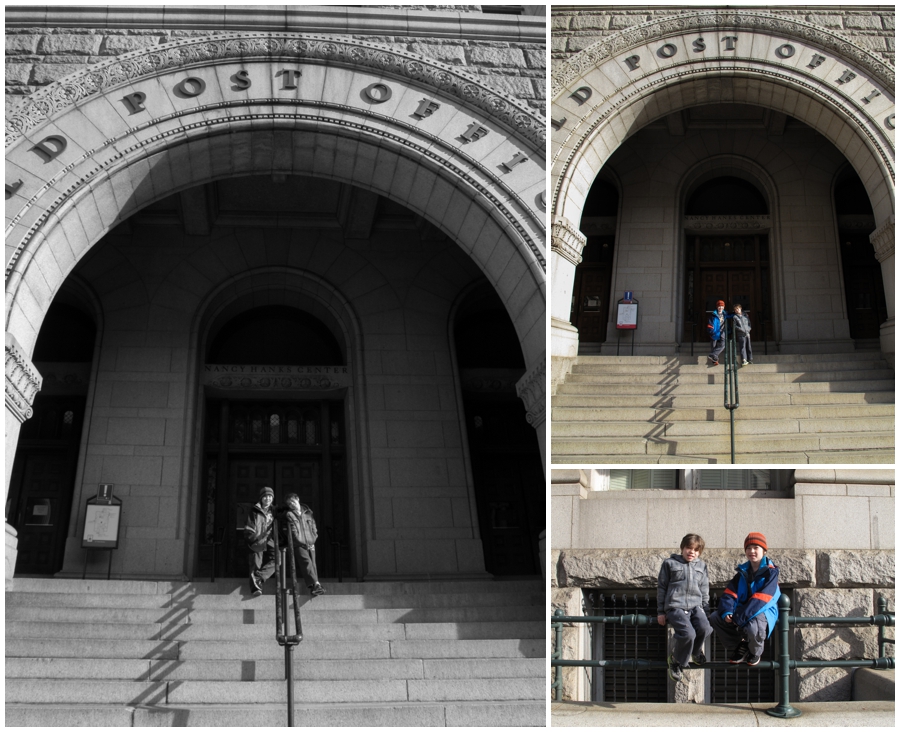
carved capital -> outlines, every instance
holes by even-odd
[[[883,262],[894,255],[894,240],[895,216],[892,214],[889,219],[868,236],[875,250],[875,255],[879,262]]]
[[[586,243],[586,237],[564,217],[554,217],[551,232],[551,249],[567,260],[577,266],[582,260],[581,254]]]
[[[42,378],[32,362],[25,355],[19,343],[11,333],[6,332],[6,405],[8,410],[14,414],[19,421],[23,422],[33,416],[32,404],[37,393],[41,389]]]
[[[517,394],[522,400],[526,409],[526,418],[529,424],[537,429],[544,424],[546,407],[546,352],[537,365],[523,375],[516,385]]]

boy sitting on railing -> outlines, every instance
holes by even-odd
[[[779,569],[766,557],[767,541],[763,533],[751,532],[744,540],[744,551],[749,561],[738,566],[737,572],[725,589],[717,610],[709,619],[716,633],[729,653],[729,663],[738,664],[744,661],[749,665],[756,666],[760,661],[765,641],[774,630],[778,617],[778,600],[781,594],[778,584]]]
[[[657,622],[664,627],[667,621],[674,629],[674,647],[672,655],[668,656],[668,677],[677,682],[682,680],[682,670],[687,667],[691,660],[698,666],[707,662],[702,647],[712,631],[707,618],[709,607],[709,582],[706,563],[699,559],[705,546],[704,540],[698,534],[687,534],[681,541],[680,554],[673,554],[663,562],[659,574],[657,597]]]

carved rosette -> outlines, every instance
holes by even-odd
[[[868,236],[875,250],[875,256],[879,262],[883,262],[894,255],[894,242],[895,216],[891,215],[889,219],[877,229]]]
[[[13,144],[26,133],[62,111],[93,95],[105,93],[123,84],[132,84],[170,69],[186,69],[198,65],[256,58],[272,61],[282,59],[341,63],[388,73],[425,84],[483,110],[495,120],[506,125],[542,152],[545,146],[546,120],[523,103],[494,91],[477,77],[447,64],[349,37],[301,34],[245,33],[224,33],[213,37],[183,39],[160,46],[128,53],[79,71],[32,94],[6,117],[6,146]]]
[[[551,249],[576,266],[582,261],[581,255],[586,243],[586,237],[566,219],[562,217],[554,217],[551,232]]]
[[[30,360],[26,356],[13,335],[7,332],[6,337],[6,405],[8,410],[14,414],[19,421],[23,422],[33,416],[32,404],[37,393],[41,389],[42,378]]]
[[[323,391],[343,388],[348,385],[331,375],[294,375],[260,374],[245,375],[239,374],[217,375],[205,382],[208,386],[221,389],[275,390]]]
[[[728,12],[714,11],[703,11],[649,21],[598,41],[562,64],[551,77],[551,98],[555,99],[572,83],[611,57],[648,42],[692,31],[698,32],[734,28],[749,31],[758,30],[765,33],[782,36],[788,41],[792,38],[815,44],[857,65],[878,79],[889,89],[893,89],[895,72],[893,68],[878,57],[837,33],[803,21],[784,18],[757,11]]]
[[[526,409],[526,418],[529,424],[537,429],[544,423],[546,407],[546,373],[546,352],[540,359],[538,365],[529,371],[517,382],[516,387],[517,394],[522,400]]]

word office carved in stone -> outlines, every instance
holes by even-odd
[[[675,59],[680,55],[679,46],[671,42],[665,42],[656,49],[656,55],[662,60]],[[734,52],[738,56],[740,35],[724,35],[719,40],[721,52]],[[785,60],[794,57],[798,50],[790,43],[783,43],[774,48],[772,54],[779,60]],[[643,71],[641,64],[642,59],[640,54],[634,53],[623,58],[622,62],[631,73]],[[819,69],[828,58],[818,52],[811,52],[811,56],[802,60],[807,61],[806,68],[812,70]],[[840,86],[848,83],[857,78],[857,74],[849,69],[844,69],[841,73],[830,80]],[[868,105],[883,94],[870,86],[866,86],[859,100]],[[569,96],[575,98],[579,105],[591,96],[592,90],[588,87],[581,87]],[[701,53],[707,50],[707,40],[701,36],[690,42],[694,53]],[[894,128],[893,114],[885,118],[881,124],[890,129]]]

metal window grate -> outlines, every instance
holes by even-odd
[[[712,669],[708,671],[710,687],[709,703],[741,703],[776,702],[776,687],[777,671],[765,671],[748,667],[744,663],[727,669]],[[723,646],[713,634],[710,640],[710,651],[709,660],[715,662],[727,662],[728,656]],[[773,661],[777,660],[776,645],[778,633],[774,632],[765,643],[762,660]],[[713,595],[710,602],[714,610],[718,607],[719,595]]]
[[[662,626],[622,626],[604,623],[594,626],[594,657],[607,660],[643,659],[661,661],[666,660],[666,631]],[[635,671],[623,669],[598,669],[594,681],[593,700],[609,702],[652,702],[665,703],[667,699],[667,674],[665,670],[649,670]],[[592,615],[656,614],[656,594],[616,593],[608,594],[590,593],[589,599],[593,604]]]

